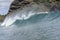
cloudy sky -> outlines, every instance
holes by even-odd
[[[13,0],[0,0],[0,15],[4,15],[7,14],[11,3],[12,3]]]

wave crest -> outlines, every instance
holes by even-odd
[[[43,14],[48,13],[48,11],[44,11],[44,9],[40,8],[38,8],[40,7],[35,4],[31,4],[29,5],[28,6],[23,8],[22,10],[20,9],[17,10],[7,15],[4,21],[1,25],[2,26],[6,26],[6,27],[11,25],[17,20],[25,20],[29,18],[34,15],[39,14]],[[39,10],[40,10],[40,11],[39,12]]]

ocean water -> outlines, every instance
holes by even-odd
[[[26,20],[16,20],[11,26],[7,27],[0,27],[0,40],[60,40],[60,12],[50,12],[52,13],[44,14],[37,14],[32,16]]]

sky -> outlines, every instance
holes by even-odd
[[[0,0],[0,15],[6,15],[7,14],[10,7],[10,3],[11,4],[13,0]]]

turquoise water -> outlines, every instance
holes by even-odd
[[[37,15],[39,14],[33,16],[26,20],[16,20],[16,22],[10,26],[8,27],[0,27],[0,40],[60,40],[60,12],[52,12],[54,13],[45,14],[41,14]]]

